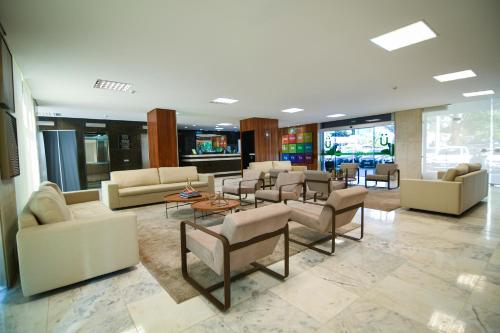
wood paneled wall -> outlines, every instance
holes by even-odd
[[[175,167],[179,165],[177,138],[176,110],[160,109],[155,109],[147,113],[148,127],[149,157],[151,168],[164,167]]]
[[[247,131],[254,131],[255,157],[255,161],[264,161],[279,160],[279,136],[278,121],[277,119],[257,118],[248,118],[240,121],[240,133]]]
[[[313,164],[295,163],[292,165],[302,165],[306,166],[311,170],[318,170],[318,129],[319,125],[316,123],[312,123],[310,124],[299,125],[295,126],[282,128],[279,129],[279,152],[280,158],[282,152],[281,137],[286,134],[288,134],[288,130],[291,128],[302,128],[304,132],[312,132],[313,148]]]

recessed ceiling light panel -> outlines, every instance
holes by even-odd
[[[478,76],[471,70],[464,70],[462,71],[445,74],[434,76],[434,80],[435,79],[440,82],[444,82],[451,81],[468,78],[474,77]]]
[[[476,96],[491,95],[496,93],[492,90],[486,90],[484,91],[480,91],[465,93],[463,93],[463,96],[468,97],[474,97]]]
[[[125,92],[132,91],[130,90],[132,86],[132,85],[128,83],[106,80],[99,79],[94,83],[94,88],[101,89],[112,90],[116,91]]]
[[[228,98],[224,97],[220,97],[211,101],[211,103],[222,104],[232,104],[238,102],[238,100],[236,99]]]
[[[304,111],[304,109],[298,108],[287,108],[289,109],[282,110],[282,112],[289,113],[295,113],[299,112]]]
[[[429,28],[429,26],[422,21],[417,22],[401,28],[374,38],[370,39],[370,41],[389,51],[391,51],[411,45],[431,39],[437,37],[436,33]]]
[[[339,113],[337,114],[333,114],[326,116],[329,118],[336,118],[346,116],[346,114],[343,114]]]
[[[216,126],[232,126],[232,123],[218,123],[220,124],[216,124]]]

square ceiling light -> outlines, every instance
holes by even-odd
[[[401,28],[379,36],[374,38],[370,39],[370,41],[378,45],[388,51],[392,51],[427,40],[437,37],[436,33],[429,28],[430,27],[422,21],[417,22]]]
[[[290,108],[282,110],[282,112],[289,113],[295,113],[300,112],[305,110],[301,108]]]
[[[94,83],[94,88],[101,89],[111,90],[124,92],[128,92],[132,86],[131,84],[127,83],[120,82],[107,80],[99,79]]]
[[[211,101],[211,103],[222,104],[232,104],[238,102],[238,100],[236,99],[228,98],[224,97],[220,97]]]
[[[434,76],[434,80],[435,79],[440,82],[444,82],[451,81],[468,78],[475,77],[477,76],[473,71],[469,69],[470,70],[464,70],[462,71],[445,74]]]
[[[339,114],[335,114],[327,115],[328,118],[336,118],[346,116],[346,114],[345,114],[337,113]]]
[[[496,93],[492,90],[485,90],[483,91],[477,91],[475,92],[463,93],[464,98],[465,97],[473,97],[487,95],[491,95]]]

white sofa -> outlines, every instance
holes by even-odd
[[[250,162],[248,169],[253,170],[264,172],[265,186],[271,185],[270,170],[298,171],[303,171],[307,170],[307,166],[295,166],[291,164],[291,161],[264,161],[260,162]]]
[[[187,179],[191,180],[191,184],[197,191],[203,191],[214,193],[215,189],[214,182],[214,176],[211,174],[198,174],[196,166],[188,166],[186,167],[164,167],[111,172],[109,181],[102,182],[102,195],[104,203],[111,209],[113,209],[157,203],[163,202],[166,195],[180,192],[185,189],[187,183]]]
[[[99,201],[99,191],[95,190],[62,193],[56,184],[45,182],[40,187],[39,191],[34,192],[18,218],[17,244],[22,291],[25,297],[71,284],[139,264],[139,249],[137,236],[136,215],[130,212],[113,213]]]
[[[488,195],[488,174],[486,170],[481,169],[481,164],[461,164],[454,168],[450,168],[445,172],[438,172],[438,180],[416,179],[405,179],[401,180],[400,192],[401,198],[401,206],[409,208],[459,215],[475,205]]]

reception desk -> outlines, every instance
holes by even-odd
[[[216,176],[241,175],[241,154],[194,154],[192,155],[181,155],[180,164],[182,166],[196,166],[199,173],[211,173]]]

